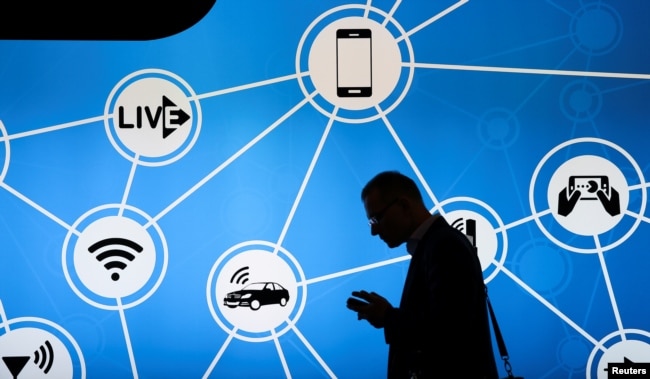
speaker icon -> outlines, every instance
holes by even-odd
[[[123,238],[114,237],[104,239],[93,244],[87,250],[92,254],[100,250],[103,250],[95,256],[99,262],[105,262],[104,267],[108,270],[123,270],[127,267],[127,263],[122,260],[132,261],[135,259],[136,255],[130,252],[140,253],[143,251],[143,247],[133,241]],[[117,281],[121,278],[119,272],[113,271],[110,278],[114,281]]]
[[[246,284],[248,281],[249,274],[248,269],[249,271],[249,266],[244,266],[236,271],[232,276],[230,280],[230,283],[242,284]]]
[[[51,369],[54,362],[54,350],[48,339],[34,352],[34,359],[33,363],[39,367],[47,375]],[[20,373],[29,361],[31,357],[29,356],[3,356],[2,359],[6,366],[9,370],[14,379],[17,379]]]
[[[9,370],[14,379],[18,379],[18,376],[30,359],[30,356],[3,356],[2,359]]]

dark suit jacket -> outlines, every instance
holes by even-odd
[[[389,346],[388,379],[408,378],[410,368],[418,368],[423,378],[486,378],[493,379],[498,377],[491,341],[482,270],[475,250],[465,235],[449,225],[442,217],[437,217],[418,244],[410,263],[399,307],[388,310],[384,330],[385,338]]]

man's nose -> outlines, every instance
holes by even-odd
[[[372,236],[376,236],[378,233],[378,228],[379,228],[378,224],[371,224],[370,227],[370,231]]]

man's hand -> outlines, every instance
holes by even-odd
[[[569,197],[567,194],[567,188],[563,188],[558,195],[558,214],[562,216],[567,216],[571,213],[579,199],[580,199],[581,193],[579,190],[574,190]]]
[[[385,317],[387,310],[392,309],[391,304],[383,297],[373,292],[369,293],[365,291],[352,291],[352,297],[348,298],[346,304],[348,308],[356,312],[359,320],[366,319],[372,325],[377,328],[382,328],[385,324]]]

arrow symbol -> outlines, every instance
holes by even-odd
[[[170,110],[169,115],[172,116],[167,122],[163,122],[163,139],[167,138],[170,135],[179,127],[181,126],[190,119],[190,115],[177,106],[170,99],[163,95],[162,104],[164,111],[168,107],[175,107],[176,109]],[[168,127],[167,124],[177,126],[172,126]]]

